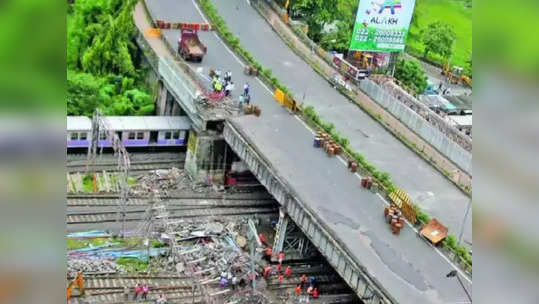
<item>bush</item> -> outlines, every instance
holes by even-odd
[[[426,224],[427,223],[430,221],[430,216],[425,213],[421,211],[418,211],[417,214],[417,219],[421,222]]]
[[[448,235],[444,241],[443,245],[449,248],[454,249],[455,249],[457,244],[457,241],[455,236],[453,235]]]

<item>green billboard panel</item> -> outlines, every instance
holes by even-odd
[[[404,51],[407,36],[414,9],[415,0],[360,0],[350,46],[350,50],[369,51],[398,52]]]

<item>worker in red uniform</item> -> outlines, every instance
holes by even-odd
[[[284,252],[280,251],[282,252],[279,252],[278,256],[278,260],[279,264],[282,264],[282,260],[283,261],[285,256]]]
[[[300,279],[300,283],[302,288],[304,288],[305,285],[307,281],[307,276],[304,274],[303,274]]]
[[[267,243],[264,235],[262,233],[260,234],[259,235],[259,240],[262,244],[267,245]]]
[[[264,270],[264,277],[267,278],[270,273],[272,269],[271,265],[269,265],[265,267]]]
[[[298,284],[295,289],[295,291],[296,295],[300,296],[302,292],[302,289],[300,284]]]
[[[272,248],[268,247],[264,249],[265,253],[265,256],[266,260],[271,261],[271,258],[273,253]]]
[[[291,272],[291,267],[289,266],[287,266],[284,272],[284,274],[288,277],[290,277],[292,270]]]
[[[318,288],[314,288],[312,292],[312,294],[313,298],[317,299],[319,297]]]
[[[282,283],[283,277],[282,273],[279,273],[278,278],[278,282],[281,283]]]

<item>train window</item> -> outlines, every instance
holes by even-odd
[[[131,140],[135,139],[135,132],[129,132],[128,135],[128,139]]]
[[[165,131],[165,138],[166,140],[171,139],[171,134],[172,136],[171,132],[167,131],[166,133]]]
[[[86,140],[87,138],[87,133],[85,132],[81,132],[80,135],[79,139],[82,140]]]
[[[180,132],[178,131],[174,131],[173,135],[173,139],[179,139]]]
[[[107,135],[106,132],[101,132],[99,136],[100,141],[101,140],[105,140],[107,139]]]
[[[137,135],[137,139],[140,140],[144,138],[144,133],[142,132],[138,132]]]
[[[78,140],[78,133],[76,132],[72,132],[71,135],[71,140]]]
[[[186,131],[181,131],[180,133],[180,137],[181,139],[185,139],[186,133]]]

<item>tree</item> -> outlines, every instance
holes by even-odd
[[[406,86],[412,89],[417,93],[422,93],[426,89],[427,85],[427,77],[421,66],[418,61],[414,59],[408,60],[402,59],[404,58],[399,58],[396,65],[394,74],[395,78],[402,82]]]
[[[425,44],[424,57],[426,57],[430,51],[431,52],[441,55],[443,58],[447,59],[451,56],[453,49],[454,43],[456,39],[456,35],[454,30],[452,26],[444,22],[440,21],[435,21],[437,22],[430,23],[427,28],[422,31],[422,39],[424,46]]]
[[[295,0],[290,2],[293,14],[302,16],[309,27],[308,35],[314,42],[319,42],[322,37],[322,31],[325,25],[336,20],[346,21],[344,22],[349,23],[351,18],[353,22],[355,11],[351,11],[357,8],[357,0],[336,0],[332,1],[324,0]]]
[[[347,51],[350,45],[350,41],[352,34],[353,29],[350,25],[343,22],[338,22],[336,30],[323,36],[320,41],[320,45],[327,50],[333,50],[338,52],[343,53]]]

